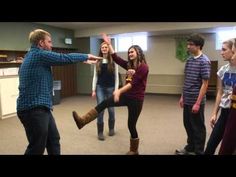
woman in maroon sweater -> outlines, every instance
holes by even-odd
[[[103,36],[103,40],[109,44],[110,52],[111,50],[113,60],[119,65],[127,71],[126,78],[126,83],[123,87],[118,89],[113,92],[113,96],[105,100],[92,109],[87,113],[83,116],[79,116],[74,110],[73,113],[73,117],[75,121],[78,128],[81,129],[83,126],[97,118],[98,114],[108,107],[128,106],[128,127],[131,135],[130,142],[130,150],[126,155],[138,155],[139,137],[136,129],[136,125],[137,121],[142,109],[144,98],[148,73],[149,71],[148,66],[146,62],[144,54],[141,48],[137,45],[132,45],[128,50],[128,61],[121,58],[116,54],[111,44],[110,38],[105,34]]]
[[[232,154],[236,155],[236,83],[234,83],[234,86],[231,98],[231,107],[229,115],[227,122],[225,126],[225,129],[221,145],[219,152],[219,155],[232,155]],[[236,63],[236,38],[234,38],[234,41],[232,50],[234,54],[232,57],[231,62],[231,63],[235,65]],[[230,76],[232,77],[232,78],[236,76],[234,75]],[[232,81],[230,82],[233,82],[233,78]]]
[[[219,155],[236,155],[236,86],[235,84],[233,91],[231,99],[232,99],[230,112],[229,115],[226,125],[225,129],[224,134],[221,145],[219,152]]]
[[[236,154],[236,83],[234,83],[233,92],[231,98],[231,107],[229,115],[225,128],[224,134],[219,152],[219,155],[229,155]],[[234,38],[234,41],[232,50],[234,54],[231,59],[231,62],[234,66],[236,63],[236,38]],[[235,75],[230,76],[232,77],[231,82],[233,82],[233,77],[234,79]]]

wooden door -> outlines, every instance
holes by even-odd
[[[217,77],[218,65],[218,61],[211,61],[211,71],[210,78],[209,82],[208,87],[207,95],[211,95],[215,96],[217,91]]]
[[[70,65],[57,66],[53,66],[52,68],[53,72],[53,76],[54,80],[60,80],[61,82],[61,97],[63,98],[76,95],[77,91],[77,86],[76,81],[77,83],[76,67],[77,69],[76,64],[68,64]],[[75,52],[78,50],[74,49],[54,48],[53,48],[53,51],[63,53],[68,53]]]

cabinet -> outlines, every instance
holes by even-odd
[[[20,67],[21,64],[25,55],[28,52],[24,51],[16,51],[4,50],[0,50],[0,68],[5,68]]]
[[[10,76],[8,77],[0,78],[0,119],[3,119],[17,115],[16,114],[16,101],[18,97],[19,91],[18,93],[19,77],[17,76]]]
[[[25,51],[18,51],[4,50],[0,50],[0,62],[9,62],[18,60],[19,58],[23,59],[21,58],[25,58],[24,57],[27,52]]]
[[[0,119],[10,118],[8,117],[16,116],[16,101],[18,97],[19,93],[18,92],[19,79],[18,74],[18,70],[21,64],[21,62],[16,62],[19,58],[23,58],[26,53],[26,51],[16,51],[0,50]]]

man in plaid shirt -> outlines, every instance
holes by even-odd
[[[29,39],[31,44],[31,48],[26,55],[22,64],[19,71],[19,96],[17,100],[17,114],[19,118],[25,129],[27,138],[29,143],[27,148],[24,154],[35,154],[39,155],[43,155],[46,147],[48,154],[59,155],[60,153],[60,142],[59,144],[60,137],[55,121],[51,112],[52,108],[53,80],[51,68],[52,66],[69,64],[79,62],[84,62],[89,64],[94,63],[100,58],[90,54],[72,53],[64,54],[52,52],[52,42],[50,33],[41,29],[33,30],[29,35]]]

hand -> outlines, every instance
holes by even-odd
[[[128,75],[134,75],[135,74],[135,70],[133,69],[129,69],[127,72]]]
[[[98,60],[86,60],[88,61],[84,61],[83,63],[88,64],[96,64]]]
[[[196,103],[195,103],[192,108],[192,112],[194,113],[198,113],[198,112],[200,108],[200,104]]]
[[[92,93],[92,98],[95,98],[96,96],[96,92],[94,90]]]
[[[114,102],[119,102],[120,94],[120,90],[118,89],[113,92],[114,98]]]
[[[88,60],[102,60],[104,58],[96,56],[91,54],[88,54]]]
[[[216,115],[213,115],[210,120],[210,124],[211,128],[214,128],[214,126],[216,122]]]
[[[179,101],[179,104],[182,109],[184,104],[183,102],[183,98],[182,95]]]
[[[103,33],[102,32],[102,37],[104,41],[105,42],[109,44],[110,46],[111,44],[111,40],[109,36],[107,34]]]

